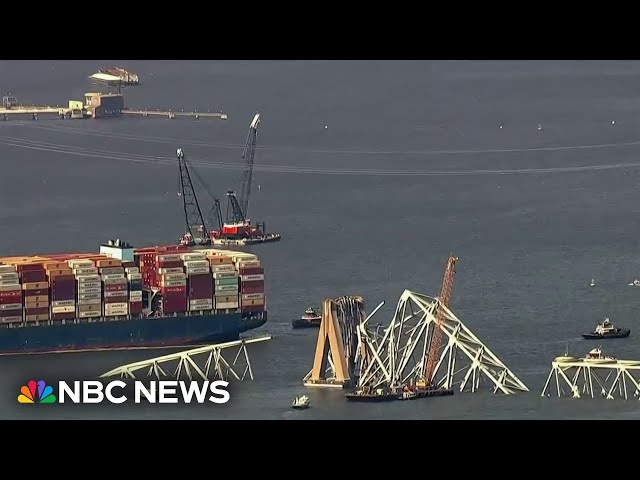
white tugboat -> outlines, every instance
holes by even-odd
[[[295,398],[292,404],[292,408],[295,409],[304,409],[309,408],[310,404],[310,400],[308,396],[304,395]]]

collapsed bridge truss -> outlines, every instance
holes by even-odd
[[[123,378],[136,379],[137,372],[146,371],[146,377],[171,378],[178,380],[185,377],[191,380],[227,380],[231,378],[242,381],[247,375],[253,380],[253,373],[247,349],[247,345],[269,340],[270,336],[259,337],[205,346],[166,355],[121,366],[103,374],[100,378],[117,377]],[[227,361],[223,355],[223,351],[233,351],[235,346],[236,353],[232,361]]]

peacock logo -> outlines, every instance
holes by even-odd
[[[53,388],[45,383],[43,380],[36,381],[31,379],[27,384],[21,387],[20,394],[17,398],[19,403],[31,404],[36,403],[56,403],[57,401],[56,397],[53,393]]]

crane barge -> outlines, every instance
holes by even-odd
[[[248,207],[251,194],[252,181],[257,135],[257,129],[260,122],[260,114],[256,113],[251,123],[241,158],[245,161],[239,200],[234,190],[226,191],[227,203],[226,216],[223,218],[220,200],[208,190],[206,183],[192,167],[188,167],[182,148],[178,148],[177,153],[181,182],[181,189],[186,225],[186,232],[180,240],[180,245],[249,245],[279,241],[282,235],[276,233],[266,233],[266,222],[258,222],[254,228],[248,215]],[[218,227],[210,231],[207,227],[197,199],[190,172],[194,173],[213,201],[213,223]]]

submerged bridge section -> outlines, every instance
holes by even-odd
[[[118,377],[138,380],[140,376],[153,377],[160,379],[172,378],[178,380],[186,377],[190,380],[223,380],[234,379],[242,381],[248,375],[253,380],[253,373],[247,349],[247,345],[270,340],[272,336],[262,336],[253,338],[205,346],[166,355],[121,366],[103,374],[100,378]],[[235,353],[232,360],[224,359],[223,352]]]

